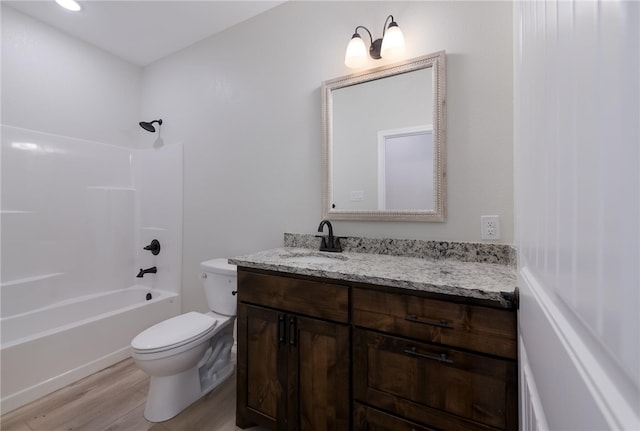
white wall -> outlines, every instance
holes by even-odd
[[[25,15],[2,4],[1,9],[2,59],[1,63],[2,103],[1,124],[121,146],[134,147],[138,138],[143,132],[139,126],[141,69]]]
[[[529,1],[516,3],[514,14],[515,38],[515,170],[516,228],[521,296],[520,325],[522,370],[523,430],[537,429],[564,430],[640,430],[640,244],[640,106],[640,2]]]
[[[43,272],[68,272],[73,276],[66,296],[124,287],[137,283],[179,292],[181,282],[182,226],[182,146],[162,146],[157,134],[151,134],[139,128],[141,96],[142,69],[25,15],[3,4],[1,8],[2,38],[2,124],[9,135],[3,135],[3,165],[2,178],[2,211],[37,210],[40,220],[35,231],[27,218],[3,232],[4,253],[3,258],[3,281],[37,275]],[[152,284],[153,278],[135,279],[138,268],[159,265],[162,279]],[[164,246],[162,254],[153,258],[141,248],[156,235]],[[95,275],[96,263],[116,267],[119,271],[109,270],[92,286],[86,287]],[[30,152],[11,148],[12,142],[24,142],[52,148]],[[38,245],[37,252],[20,246],[22,238]],[[3,216],[2,225],[16,223],[14,214]],[[112,154],[120,155],[119,166],[112,162]],[[115,243],[108,249],[102,241],[106,238]],[[77,210],[89,205],[89,215]],[[131,152],[139,143],[145,150]],[[91,187],[89,192],[82,191],[81,187]]]
[[[2,126],[2,176],[1,217],[2,241],[1,280],[2,317],[30,311],[58,302],[85,295],[100,293],[134,284],[133,240],[134,232],[134,190],[131,183],[130,151],[124,148],[10,127]]]
[[[174,145],[156,149],[136,150],[2,125],[2,163],[1,226],[2,232],[1,287],[2,317],[30,311],[72,298],[140,285],[180,293],[182,248],[182,146]],[[156,256],[142,249],[156,237],[162,244],[161,253]],[[139,268],[158,267],[158,274],[136,279]]]
[[[136,236],[134,244],[134,259],[137,269],[157,266],[157,274],[136,278],[136,284],[181,294],[182,270],[183,185],[183,146],[178,144],[132,151],[133,184],[136,191],[136,210],[135,218]],[[156,238],[160,243],[160,254],[154,255],[143,248]]]
[[[252,252],[281,245],[283,232],[314,233],[321,218],[321,127],[320,82],[350,73],[343,63],[346,46],[357,24],[368,26],[379,38],[386,15],[393,13],[407,40],[407,59],[442,50],[447,51],[448,187],[448,221],[444,223],[335,222],[334,229],[339,235],[480,241],[480,214],[501,214],[503,242],[512,242],[512,4],[503,2],[294,2],[287,3],[155,63],[144,69],[142,104],[143,118],[164,118],[163,139],[184,144],[185,171],[183,281],[183,310],[203,310],[205,302],[200,285],[198,263],[206,259]]]

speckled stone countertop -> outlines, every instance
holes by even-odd
[[[259,252],[249,255],[230,258],[229,263],[244,267],[355,282],[473,298],[491,301],[502,307],[513,307],[511,300],[516,288],[516,276],[514,267],[503,263],[470,262],[453,259],[436,259],[347,251],[340,253],[320,252],[316,249],[297,247],[283,247]]]

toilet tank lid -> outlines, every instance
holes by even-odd
[[[237,272],[236,265],[229,264],[227,258],[218,258],[206,261],[201,263],[201,269],[207,272],[209,272],[226,275],[236,276]]]

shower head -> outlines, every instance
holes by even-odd
[[[155,132],[156,130],[154,126],[153,127],[153,123],[158,123],[158,125],[162,125],[163,122],[162,119],[158,119],[160,120],[156,120],[149,122],[140,122],[139,125],[145,130],[151,132]]]

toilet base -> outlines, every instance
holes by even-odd
[[[163,377],[152,377],[150,381],[150,385],[144,414],[145,418],[151,422],[162,422],[171,419],[200,398],[213,390],[233,375],[235,368],[234,363],[230,363],[222,369],[216,373],[216,377],[204,390],[200,390],[200,379],[197,367],[176,375]]]
[[[233,344],[233,327],[231,319],[227,324],[219,327],[219,332],[213,336],[209,342],[209,346],[203,356],[197,364],[183,372],[174,375],[162,376],[151,376],[149,390],[144,414],[145,418],[151,422],[162,422],[174,417],[190,405],[217,387],[231,376],[234,372],[235,366],[230,359],[230,355]]]
[[[144,415],[146,419],[152,422],[161,422],[169,419],[175,416],[200,397],[200,389],[199,377],[197,368],[192,368],[182,373],[174,375],[158,377],[151,377],[149,390]]]

